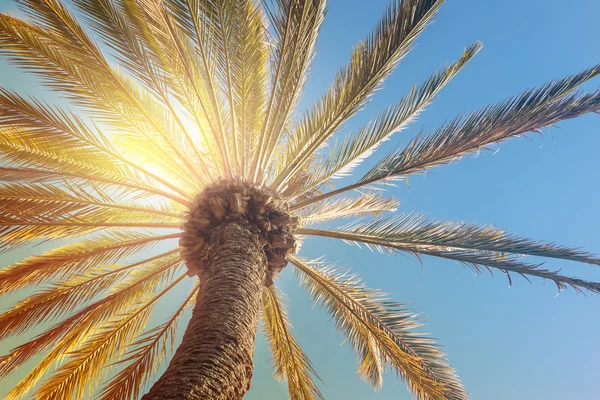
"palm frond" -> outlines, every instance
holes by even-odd
[[[202,69],[202,63],[195,51],[192,40],[187,36],[182,28],[177,24],[176,20],[164,2],[151,0],[145,2],[141,8],[146,19],[150,20],[147,31],[152,35],[148,41],[155,40],[156,44],[154,52],[162,64],[166,66],[173,76],[171,88],[177,99],[188,111],[196,122],[193,132],[189,130],[183,130],[184,140],[202,167],[204,178],[208,178],[211,174],[213,168],[223,162],[215,152],[217,145],[214,134],[210,136],[205,130],[212,130],[214,125],[212,112],[208,100],[209,96],[201,73]],[[163,94],[163,99],[168,102]]]
[[[325,13],[326,1],[322,0],[278,0],[273,8],[267,7],[267,13],[272,24],[274,33],[274,48],[272,56],[272,62],[275,70],[265,116],[263,120],[258,146],[258,152],[254,158],[251,179],[260,182],[265,181],[265,171],[269,166],[276,146],[279,142],[285,129],[290,123],[291,112],[296,106],[306,79],[309,67],[315,52],[316,44]]]
[[[199,135],[193,134],[179,115],[178,108],[171,91],[179,95],[186,90],[180,86],[186,81],[181,79],[181,69],[177,67],[183,63],[187,66],[187,72],[196,66],[188,66],[191,60],[188,47],[181,40],[179,33],[166,9],[162,1],[150,0],[145,0],[138,2],[128,2],[124,4],[125,13],[129,18],[127,22],[131,24],[130,30],[135,32],[135,36],[139,43],[131,46],[135,49],[139,48],[138,61],[138,67],[151,80],[148,84],[161,102],[176,126],[175,139],[169,146],[188,169],[196,164],[200,166],[191,171],[195,177],[205,184],[210,174],[211,163],[196,143],[202,139]],[[171,135],[161,135],[168,143]],[[125,32],[124,36],[128,37],[131,33]],[[210,144],[204,141],[204,145]]]
[[[289,397],[292,400],[301,400],[324,399],[314,381],[313,377],[319,378],[310,361],[294,337],[291,331],[291,325],[287,318],[284,306],[280,300],[280,295],[273,285],[263,289],[262,311],[261,315],[263,322],[263,331],[269,342],[275,369],[275,377],[279,380],[287,380]]]
[[[163,217],[163,221],[159,219],[155,222],[172,222],[177,219],[182,220],[182,212],[151,204],[147,205],[125,201],[112,201],[110,196],[97,187],[94,192],[85,190],[81,187],[71,186],[64,189],[57,186],[43,183],[33,184],[16,183],[0,186],[0,200],[4,204],[0,212],[0,216],[8,218],[18,218],[24,221],[35,221],[58,222],[76,219],[80,221],[86,219],[98,222],[102,220],[102,216],[110,216],[112,211],[121,212],[128,212],[132,215],[148,215],[151,219]]]
[[[600,109],[600,92],[593,92],[589,94],[576,94],[565,97],[582,83],[600,74],[600,65],[571,77],[547,84],[539,89],[527,91],[520,95],[494,106],[490,106],[463,117],[455,119],[428,136],[416,138],[404,149],[386,158],[363,178],[360,182],[379,180],[392,175],[402,175],[422,171],[433,165],[448,162],[464,154],[524,133],[538,130],[566,119],[570,119]]]
[[[199,285],[196,285],[178,309],[162,324],[143,333],[137,341],[129,346],[125,359],[118,362],[120,363],[130,362],[119,373],[112,378],[101,392],[101,399],[105,400],[114,399],[137,399],[143,387],[143,384],[151,378],[166,355],[173,352],[175,345],[175,335],[178,322],[184,310],[192,304],[199,290]]]
[[[134,133],[123,132],[112,139],[121,154],[137,164],[146,165],[149,170],[158,175],[169,179],[173,185],[181,188],[188,195],[184,197],[187,199],[194,193],[201,191],[205,183],[199,180],[196,175],[186,174],[182,173],[182,166],[177,160],[177,155],[164,145],[160,137],[148,134],[144,136]],[[164,153],[165,157],[157,157],[158,152],[157,148],[162,146],[160,152]],[[141,146],[139,145],[142,140],[149,145]]]
[[[9,126],[20,131],[19,139],[28,146],[34,148],[43,148],[47,153],[59,156],[79,157],[79,162],[87,164],[91,167],[101,169],[108,169],[112,173],[117,174],[123,179],[141,180],[139,176],[132,175],[124,166],[107,139],[100,131],[94,131],[73,113],[46,105],[34,99],[28,100],[14,92],[0,88],[0,123],[5,127]],[[17,138],[7,137],[4,141],[13,141]]]
[[[96,233],[100,230],[118,230],[122,228],[159,229],[180,229],[181,223],[180,218],[172,218],[170,222],[164,222],[167,217],[148,214],[134,213],[111,209],[100,209],[90,212],[85,210],[80,213],[52,219],[37,218],[34,216],[21,215],[17,218],[0,216],[0,232],[2,239],[0,250],[11,250],[28,244],[34,241],[78,238],[85,235]]]
[[[389,218],[381,219],[371,222],[352,224],[338,231],[374,238],[380,238],[390,242],[412,245],[433,246],[518,254],[561,259],[586,263],[600,265],[600,259],[590,253],[577,249],[559,245],[551,242],[542,242],[520,237],[490,226],[480,226],[464,223],[443,222],[428,219],[422,214],[400,215]]]
[[[88,271],[102,264],[109,264],[148,248],[164,240],[180,238],[180,234],[172,234],[160,236],[136,232],[120,231],[54,249],[40,256],[32,256],[9,267],[0,270],[0,294],[8,293],[52,279],[65,279],[73,274]]]
[[[0,357],[0,378],[5,377],[32,357],[55,345],[64,339],[68,337],[75,341],[82,338],[86,338],[105,322],[117,318],[128,309],[131,304],[136,304],[136,299],[141,299],[154,293],[159,290],[161,286],[173,280],[173,274],[177,272],[182,263],[178,255],[167,260],[153,263],[153,267],[138,274],[133,274],[122,284],[113,287],[113,293],[87,306],[30,341],[13,349],[9,354]],[[27,381],[39,379],[44,372],[37,369],[32,372],[32,377],[25,377]],[[57,354],[53,352],[58,358],[43,363],[48,369],[56,361],[61,360],[65,354]],[[73,348],[75,344],[63,342],[63,349]]]
[[[306,226],[313,223],[326,221],[335,219],[362,216],[377,216],[385,212],[391,212],[395,211],[400,203],[394,198],[385,198],[379,193],[364,193],[355,198],[343,198],[335,200],[327,200],[317,204],[303,213],[299,214],[301,225]]]
[[[185,273],[172,281],[166,288],[156,295],[150,296],[146,295],[136,300],[134,304],[130,305],[129,310],[115,321],[111,321],[100,329],[83,343],[77,350],[71,353],[69,361],[44,382],[35,394],[36,398],[52,400],[61,400],[67,397],[83,398],[92,393],[95,387],[109,370],[108,366],[120,359],[121,355],[142,331],[148,320],[158,300],[188,277]]]
[[[131,11],[131,7],[138,7],[137,3],[131,2],[100,0],[74,0],[74,4],[81,13],[84,19],[114,56],[118,64],[146,87],[150,88],[158,96],[158,90],[167,86],[170,82],[168,72],[152,51],[152,46],[147,42],[146,38],[137,23],[139,22]]]
[[[103,293],[115,284],[129,275],[134,270],[142,270],[155,261],[163,259],[177,253],[180,249],[176,249],[124,266],[113,265],[106,267],[99,267],[85,273],[73,277],[65,281],[53,284],[51,288],[42,291],[30,296],[14,305],[7,311],[0,315],[0,341],[10,336],[18,335],[42,323],[68,315],[76,308],[90,301],[96,296]]]
[[[109,173],[121,179],[149,184],[145,180],[149,178],[151,183],[163,185],[165,180],[143,167],[120,155],[98,128],[94,131],[79,118],[71,112],[51,107],[34,99],[30,101],[13,92],[0,88],[0,108],[3,112],[0,121],[4,126],[9,126],[19,130],[20,142],[36,150],[42,149],[47,153],[60,158],[66,158],[68,154],[79,162],[103,173]]]
[[[4,183],[9,182],[41,183],[59,183],[64,181],[68,177],[58,172],[45,170],[41,169],[20,167],[10,167],[2,166],[0,169],[0,182]]]
[[[3,51],[19,63],[25,63],[50,80],[51,85],[57,85],[82,101],[87,102],[87,106],[95,111],[102,110],[102,101],[107,99],[119,99],[114,90],[111,92],[98,82],[105,80],[94,70],[89,70],[84,67],[73,69],[82,60],[69,58],[72,52],[67,45],[58,43],[44,32],[22,21],[3,15],[0,19],[0,39],[6,42]],[[82,141],[83,146],[74,154],[79,154],[78,162],[81,163],[93,155],[113,158],[112,162],[94,163],[96,169],[113,165],[112,173],[118,172],[122,174],[126,171],[121,164],[131,166],[178,193],[182,193],[181,189],[171,185],[168,181],[121,157],[113,150],[99,132],[93,132],[78,118],[63,111],[50,109],[39,101],[31,103],[14,93],[3,90],[2,95],[3,122],[9,126],[14,125],[31,129],[34,132],[27,132],[30,137],[27,143],[32,144],[44,139],[44,144],[67,145],[66,149],[75,148],[76,140]],[[115,103],[107,106],[107,112],[112,112],[110,107],[119,109],[123,106]],[[124,125],[121,118],[117,122],[121,130]],[[67,157],[71,153],[63,151],[62,158]],[[18,135],[25,134],[22,128]],[[40,149],[34,145],[31,150]]]
[[[414,396],[419,399],[468,399],[467,394],[439,347],[435,345],[432,339],[413,331],[421,325],[415,319],[415,315],[405,309],[402,304],[390,302],[383,293],[366,287],[356,275],[351,275],[345,270],[333,266],[317,267],[292,256],[290,260],[300,275],[301,283],[309,292],[315,303],[327,309],[336,322],[336,328],[347,336],[353,348],[361,358],[359,373],[376,388],[382,384],[382,373],[388,368],[392,368],[406,381]]]
[[[293,233],[298,247],[305,236],[331,237],[380,251],[427,255],[456,261],[478,272],[499,270],[510,279],[514,274],[551,280],[561,289],[600,293],[600,284],[566,276],[526,260],[525,255],[600,264],[600,258],[580,249],[518,237],[491,226],[433,221],[417,214],[375,219],[396,209],[400,202],[383,196],[378,185],[449,162],[497,143],[590,112],[600,112],[600,91],[579,94],[573,90],[600,73],[600,65],[457,118],[384,157],[361,180],[334,190],[333,179],[347,176],[388,139],[411,123],[482,47],[478,42],[464,50],[459,60],[440,69],[352,134],[341,137],[344,124],[361,110],[410,50],[444,0],[392,0],[376,28],[351,52],[349,64],[339,70],[323,96],[299,118],[295,117],[326,11],[326,0],[17,0],[28,20],[0,13],[0,55],[67,100],[70,105],[59,107],[0,87],[0,253],[48,242],[55,248],[0,269],[0,296],[27,291],[0,315],[0,340],[13,340],[51,323],[40,335],[20,340],[15,348],[0,357],[0,380],[40,355],[40,362],[7,394],[7,399],[33,398],[39,399],[88,398],[102,380],[107,385],[96,394],[104,399],[137,399],[166,356],[173,352],[179,318],[201,290],[198,283],[171,315],[145,330],[155,305],[186,278],[181,249],[172,239],[181,239],[182,221],[209,185],[224,181],[267,187],[294,213]],[[468,395],[434,340],[415,331],[421,326],[414,314],[343,269],[288,255],[303,285],[317,305],[326,309],[359,357],[358,374],[378,389],[387,371],[394,371],[406,381],[415,398],[465,400]],[[312,364],[293,335],[281,294],[273,285],[262,291],[263,328],[272,350],[275,378],[287,381],[291,399],[323,399]],[[312,224],[353,217],[354,223],[330,230],[309,228]],[[145,252],[170,240],[171,250]],[[363,189],[348,197],[329,198],[354,189]],[[265,221],[275,224],[278,215],[268,212]],[[326,144],[337,134],[339,141],[325,151]]]
[[[88,177],[83,174],[26,167],[2,166],[0,169],[0,183],[5,187],[7,183],[14,184],[22,184],[27,185],[31,184],[52,185],[56,187],[66,186],[71,187],[76,186],[82,190],[86,190],[110,192],[123,201],[147,199],[151,197],[155,199],[154,194],[147,191],[142,187],[136,184],[130,184],[105,178],[100,176]],[[167,209],[172,211],[180,209],[181,204],[175,201],[167,205]]]
[[[221,98],[220,82],[218,74],[218,62],[221,58],[219,50],[222,50],[222,41],[219,35],[220,29],[215,22],[215,18],[218,14],[218,8],[214,1],[206,0],[165,0],[178,24],[192,42],[199,56],[200,66],[199,73],[203,85],[197,84],[193,87],[196,93],[200,108],[213,136],[219,153],[224,175],[232,177],[230,154],[225,125],[225,106]],[[202,87],[207,94],[206,99],[201,93]]]
[[[245,1],[238,1],[234,0],[230,1],[221,1],[215,2],[217,13],[211,16],[218,30],[219,50],[219,57],[217,57],[221,66],[220,70],[223,76],[221,80],[224,94],[227,98],[229,112],[228,116],[230,133],[229,140],[232,145],[231,164],[232,172],[234,176],[238,175],[239,161],[237,122],[236,108],[234,101],[234,85],[232,74],[232,64],[235,50],[231,48],[233,43],[233,38],[239,35],[239,17],[238,12],[241,5]]]
[[[572,93],[576,87],[599,74],[600,67],[596,66],[575,75],[551,82],[537,89],[528,90],[519,95],[497,104],[454,119],[429,135],[416,137],[405,147],[395,151],[384,157],[364,176],[358,182],[322,195],[295,205],[292,209],[298,209],[316,201],[351,190],[391,179],[397,179],[408,174],[422,172],[435,165],[451,162],[466,154],[488,148],[492,144],[530,132],[539,132],[543,128],[564,120],[600,110],[600,91],[588,93]]]
[[[65,151],[61,146],[45,148],[48,137],[42,136],[40,141],[30,132],[20,129],[4,130],[0,131],[0,157],[10,165],[18,167],[33,167],[39,169],[47,169],[46,176],[53,172],[66,178],[73,177],[90,181],[97,181],[106,183],[114,188],[128,187],[150,195],[158,196],[172,200],[184,205],[190,205],[189,199],[190,195],[186,193],[183,198],[179,193],[173,193],[147,183],[123,177],[116,173],[102,166],[103,154],[96,158],[94,153],[86,151],[85,147],[77,147],[75,151]]]
[[[83,340],[89,329],[82,326],[84,325],[79,325],[71,329],[65,337],[56,343],[53,347],[21,381],[6,395],[5,400],[20,400],[26,397],[48,370],[66,354],[76,349],[80,341]],[[0,362],[5,362],[8,360],[0,358]]]
[[[97,60],[78,47],[71,46],[63,39],[53,34],[51,29],[43,29],[33,24],[5,14],[0,14],[0,39],[2,55],[25,71],[32,73],[42,78],[42,83],[68,97],[68,99],[90,111],[95,116],[103,117],[103,121],[111,122],[122,129],[135,129],[145,124],[136,119],[129,103],[122,97],[122,91],[116,89],[102,73],[102,69],[97,64]]]
[[[539,242],[509,234],[489,226],[480,227],[468,224],[459,224],[444,222],[430,221],[419,215],[401,215],[396,217],[364,223],[356,223],[333,230],[320,230],[300,228],[299,233],[340,239],[350,243],[363,244],[381,251],[385,249],[405,251],[414,254],[424,254],[456,260],[479,270],[479,266],[499,269],[510,277],[509,273],[513,272],[524,276],[528,275],[552,280],[561,289],[570,286],[577,290],[584,289],[597,293],[600,289],[600,284],[562,276],[558,272],[542,269],[537,265],[525,262],[521,258],[525,255],[554,258],[600,265],[600,259],[584,251],[548,242]]]
[[[240,19],[238,33],[238,37],[233,40],[235,52],[232,62],[232,71],[234,86],[235,102],[238,127],[240,139],[240,176],[249,176],[250,163],[256,151],[267,100],[268,74],[268,44],[266,34],[266,24],[263,9],[252,1],[246,0],[239,4]]]
[[[310,157],[340,126],[343,122],[357,112],[408,52],[416,39],[433,17],[443,0],[400,0],[391,2],[375,31],[355,47],[349,65],[338,72],[334,82],[323,97],[302,119],[294,129],[294,133],[286,147],[282,171],[270,185],[279,191],[294,174],[308,161]]]
[[[233,174],[233,166],[231,146],[231,115],[227,114],[227,110],[231,111],[231,106],[227,83],[223,86],[225,72],[225,55],[230,56],[220,23],[224,7],[230,10],[234,2],[172,0],[167,2],[173,18],[177,23],[178,28],[187,36],[186,40],[197,46],[193,52],[187,52],[183,46],[166,46],[177,51],[174,58],[180,60],[180,64],[191,85],[197,106],[212,135],[218,151],[223,174],[231,178]],[[193,55],[198,50],[199,59]],[[184,43],[176,38],[176,42]],[[189,67],[193,62],[194,68]],[[173,33],[171,28],[171,37]]]
[[[173,139],[174,125],[169,122],[175,115],[164,113],[148,93],[129,79],[111,68],[91,39],[87,37],[75,20],[70,20],[68,25],[64,23],[63,18],[48,19],[53,21],[51,26],[45,30],[19,19],[5,15],[0,15],[0,41],[3,53],[19,66],[42,77],[51,88],[69,95],[69,99],[84,107],[88,111],[121,130],[128,128],[133,132],[144,133],[153,129],[191,172],[197,170],[179,143]],[[74,36],[71,40],[51,34],[53,31],[71,31]],[[176,191],[182,190],[161,179],[161,183]]]
[[[594,282],[572,277],[564,276],[558,271],[549,270],[541,268],[541,264],[534,264],[523,262],[520,258],[509,254],[484,251],[466,251],[461,249],[445,248],[409,246],[400,250],[409,252],[417,256],[423,254],[456,261],[472,269],[480,275],[484,267],[490,273],[493,269],[497,269],[504,273],[508,280],[509,286],[512,286],[512,280],[511,273],[517,274],[530,281],[528,277],[530,276],[552,281],[560,292],[570,287],[577,292],[585,295],[585,291],[592,293],[600,293],[600,282]]]
[[[374,117],[371,121],[361,127],[356,134],[346,136],[340,145],[335,144],[329,152],[327,159],[317,161],[315,170],[311,169],[311,176],[304,186],[291,192],[293,199],[327,180],[347,176],[365,159],[371,156],[383,142],[389,140],[392,135],[400,131],[417,118],[420,113],[433,101],[435,97],[474,56],[478,53],[482,46],[478,41],[466,49],[458,61],[435,73],[419,86],[414,86],[408,94],[401,99],[397,104]]]

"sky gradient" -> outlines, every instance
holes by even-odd
[[[598,395],[600,345],[598,341],[600,301],[596,296],[583,297],[572,290],[558,294],[553,283],[514,277],[511,289],[502,274],[475,276],[472,271],[450,261],[425,258],[422,265],[413,257],[382,255],[325,239],[312,239],[306,242],[301,257],[327,256],[327,260],[346,266],[362,276],[368,285],[390,293],[390,298],[421,312],[427,325],[424,329],[438,338],[474,400],[537,399],[595,399]],[[500,100],[547,81],[580,71],[600,62],[597,26],[600,4],[597,0],[521,0],[487,1],[471,0],[447,0],[433,23],[418,40],[416,46],[365,110],[345,127],[348,133],[355,129],[378,109],[395,103],[408,89],[444,64],[457,59],[464,47],[480,39],[485,47],[439,95],[436,102],[406,130],[398,134],[356,173],[364,171],[381,153],[407,141],[421,130],[428,132],[454,116]],[[451,165],[433,168],[428,175],[411,176],[410,187],[402,183],[392,191],[401,202],[399,212],[427,212],[432,218],[490,224],[522,236],[551,241],[600,253],[600,224],[598,174],[600,170],[600,116],[592,115],[561,123],[559,129],[545,129],[543,137],[535,135],[503,143],[495,154],[486,152]],[[313,305],[299,286],[291,268],[286,269],[277,285],[289,295],[289,314],[295,333],[322,378],[321,390],[328,400],[411,399],[403,383],[392,374],[386,376],[382,390],[376,393],[356,375],[357,359],[341,335],[333,333],[333,321]],[[337,70],[347,62],[351,47],[370,31],[384,10],[386,0],[332,0],[321,34],[317,54],[301,105],[303,109],[319,98]],[[253,386],[246,400],[273,400],[286,398],[287,386],[273,381],[269,353],[265,340],[259,335],[257,340]],[[33,81],[0,61],[0,86],[51,99]],[[565,274],[600,281],[600,273],[592,266],[550,259],[544,267],[561,270]],[[15,7],[7,0],[0,0],[0,12],[13,11]],[[595,89],[600,83],[598,78],[585,87]],[[14,260],[0,256],[1,266]],[[0,385],[0,398],[10,389]],[[0,354],[8,350],[6,346],[0,346]]]

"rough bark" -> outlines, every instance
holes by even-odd
[[[246,228],[235,223],[228,223],[215,228],[208,243],[211,258],[201,276],[201,287],[192,316],[181,343],[167,369],[142,400],[187,399],[233,400],[242,398],[250,386],[253,367],[252,360],[263,286],[267,267],[267,260],[256,235]]]

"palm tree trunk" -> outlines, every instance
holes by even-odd
[[[223,399],[232,400],[241,399],[250,387],[253,367],[252,361],[262,292],[268,262],[256,235],[235,222],[215,228],[208,244],[210,259],[201,276],[201,287],[192,316],[181,343],[166,371],[142,400],[187,399]]]

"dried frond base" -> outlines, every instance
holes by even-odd
[[[209,241],[212,230],[218,226],[234,222],[247,227],[250,231],[255,233],[263,248],[268,261],[268,268],[265,280],[265,286],[271,286],[274,278],[287,264],[287,256],[296,252],[296,241],[294,235],[299,220],[290,214],[288,202],[267,188],[250,185],[241,181],[218,180],[196,196],[182,226],[184,233],[179,243],[182,248],[181,254],[185,260],[189,275],[201,275],[209,256],[210,249],[206,245]]]

